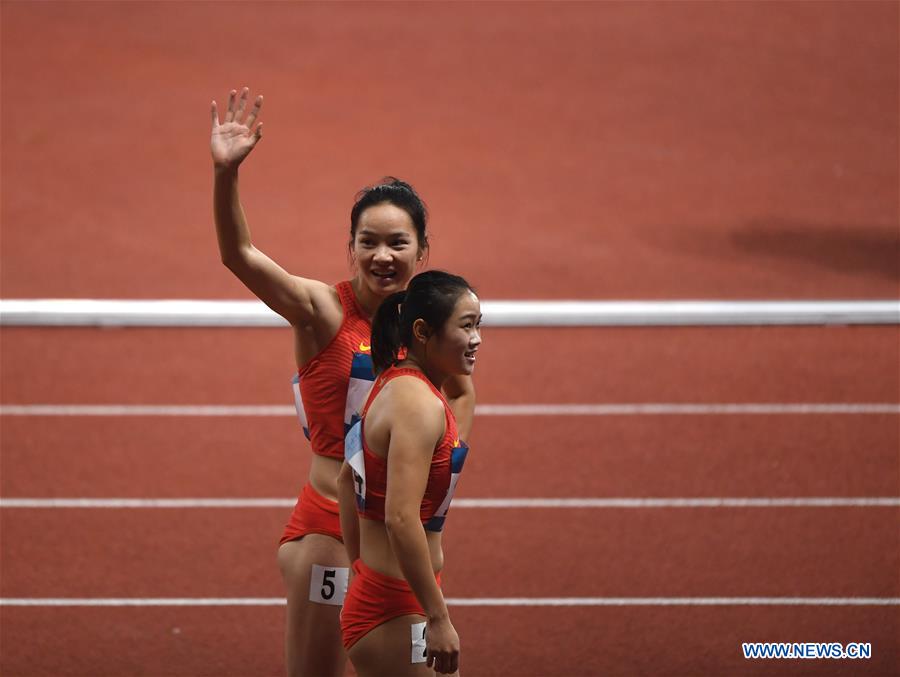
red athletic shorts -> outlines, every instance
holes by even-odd
[[[342,541],[338,503],[323,496],[313,489],[310,483],[307,483],[302,490],[282,536],[280,540],[280,544],[301,538],[308,534],[314,533],[326,535]]]
[[[377,626],[399,616],[414,614],[425,616],[425,612],[419,603],[406,580],[394,578],[373,570],[358,558],[353,564],[354,575],[347,591],[340,617],[343,646],[348,650],[360,639]],[[440,586],[440,572],[435,577]]]

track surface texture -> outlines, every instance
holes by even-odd
[[[428,264],[466,275],[486,299],[897,299],[900,280],[899,4],[895,2],[471,3],[168,3],[3,2],[0,6],[1,298],[250,298],[218,261],[211,212],[208,104],[243,84],[264,95],[265,137],[240,172],[242,196],[256,244],[293,273],[333,282],[348,277],[348,217],[355,190],[389,173],[412,181],[430,206],[432,250]],[[900,425],[900,333],[891,327],[486,330],[475,378],[480,405],[538,405],[532,416],[479,414],[459,499],[672,499],[660,506],[453,507],[446,533],[445,591],[462,641],[465,677],[785,675],[900,675]],[[0,405],[174,405],[171,415],[1,415],[0,498],[293,499],[309,467],[309,450],[291,414],[190,416],[188,405],[290,405],[291,345],[286,329],[0,329]],[[15,599],[188,599],[186,606],[0,606],[0,674],[7,676],[272,676],[283,674],[281,584],[274,551],[290,507],[66,508],[0,507],[0,598]],[[744,660],[741,642],[871,642],[869,660]],[[545,414],[540,406],[701,404],[696,413]],[[761,499],[755,507],[673,507],[673,499]],[[864,406],[856,413],[801,413],[778,409],[793,404]],[[770,404],[766,414],[715,412],[720,404]],[[546,598],[596,598],[593,605],[533,606]],[[200,606],[200,599],[262,599],[250,606]],[[526,598],[525,606],[489,606],[483,598]],[[837,500],[894,499],[893,505],[839,505]],[[779,506],[780,499],[825,499],[826,505]]]
[[[4,3],[3,8],[3,297],[238,298],[248,293],[219,270],[210,211],[211,165],[207,148],[208,103],[245,84],[264,94],[265,137],[242,169],[242,194],[257,245],[294,272],[329,281],[345,276],[349,213],[354,191],[389,172],[412,181],[432,208],[433,264],[471,277],[485,298],[895,298],[897,293],[898,125],[898,7],[896,3],[509,3],[345,4],[231,3],[219,17],[204,3]]]

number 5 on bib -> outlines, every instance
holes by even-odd
[[[314,564],[311,571],[309,594],[309,600],[315,603],[338,606],[342,606],[347,591],[349,575],[349,569],[345,567],[326,567]]]

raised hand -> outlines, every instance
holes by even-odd
[[[253,106],[246,119],[242,120],[249,95],[249,89],[244,86],[238,99],[237,90],[232,90],[229,95],[228,108],[223,123],[219,124],[217,105],[213,100],[211,106],[212,126],[211,151],[214,164],[221,168],[233,168],[238,166],[251,151],[262,136],[262,122],[254,127],[264,98],[260,95],[256,98]]]

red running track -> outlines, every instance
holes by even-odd
[[[453,611],[453,620],[463,639],[462,670],[473,675],[628,675],[654,677],[661,675],[890,675],[896,673],[896,608],[864,608],[769,607],[750,610],[742,607],[696,608],[628,607],[624,608],[520,609],[513,614],[505,609],[458,608]],[[63,674],[166,676],[281,675],[281,635],[271,630],[283,624],[284,608],[249,608],[35,609],[3,609],[3,642],[7,662],[3,674],[48,677]],[[875,652],[870,661],[744,661],[740,652],[740,642],[840,636],[872,641]],[[16,671],[13,666],[28,665],[28,672]],[[59,656],[67,657],[62,670]]]
[[[900,566],[897,507],[454,510],[446,535],[448,597],[899,597],[895,572]],[[897,496],[897,415],[479,416],[460,497]],[[549,337],[580,360],[562,361],[536,402],[671,401],[781,402],[891,402],[894,328],[802,329],[490,331],[477,381],[484,403],[521,401],[522,371]],[[872,641],[876,657],[865,662],[824,664],[822,674],[883,674],[896,666],[897,607],[635,607],[609,608],[458,607],[452,612],[465,639],[467,674],[786,674],[800,669],[783,663],[747,663],[739,653],[741,641]],[[273,550],[288,509],[193,509],[100,510],[3,509],[2,597],[280,597]],[[5,417],[0,489],[4,497],[292,497],[309,462],[293,418],[77,417]],[[3,330],[3,403],[288,403],[284,353],[274,345],[288,342],[286,332]],[[3,674],[82,674],[91,665],[126,674],[278,674],[281,608],[62,609],[3,607]],[[240,630],[252,648],[220,645],[240,618],[267,626]],[[228,369],[254,341],[273,349],[249,352],[254,370]],[[105,656],[91,646],[107,632],[117,648]],[[47,359],[64,346],[70,360]],[[634,355],[636,336],[646,352]],[[36,657],[34,645],[52,647]],[[760,380],[760,364],[772,373]]]
[[[433,265],[465,274],[487,298],[896,298],[900,278],[898,263],[900,43],[898,3],[669,3],[665,2],[400,4],[230,3],[227,14],[211,14],[203,3],[2,3],[3,80],[3,153],[3,262],[0,279],[4,297],[247,298],[239,283],[221,272],[210,219],[209,102],[244,84],[265,95],[266,136],[242,172],[242,194],[257,244],[292,272],[331,282],[346,276],[347,220],[354,192],[388,172],[409,179],[424,195],[432,212]]]
[[[457,496],[513,498],[531,494],[546,497],[825,496],[895,496],[899,471],[897,415],[778,415],[772,416],[479,417],[471,439],[473,453]],[[4,452],[0,459],[0,494],[5,496],[166,498],[191,497],[290,498],[308,471],[309,455],[292,418],[48,417],[10,417],[3,420]],[[561,473],[561,461],[570,471]]]
[[[897,298],[898,268],[900,10],[896,3],[556,3],[420,5],[229,4],[227,15],[200,3],[2,3],[2,267],[2,297],[246,298],[217,260],[209,210],[208,101],[245,82],[266,94],[266,137],[241,178],[256,242],[291,271],[328,281],[346,277],[345,225],[353,191],[388,171],[411,179],[432,210],[433,265],[464,273],[489,298]],[[452,595],[900,596],[896,507],[583,510],[454,510],[447,534],[447,592]],[[900,496],[897,415],[479,418],[461,497]],[[488,330],[476,377],[481,403],[899,402],[898,330],[861,328]],[[897,606],[454,608],[466,676],[900,674]],[[280,595],[273,546],[288,510],[28,510],[1,509],[2,596]],[[98,496],[293,496],[308,464],[306,447],[291,419],[3,418],[0,492],[5,497]],[[269,330],[0,330],[0,404],[288,404],[291,357],[287,333]],[[25,608],[0,606],[0,672],[4,675],[280,675],[282,608]],[[860,641],[874,644],[869,661],[744,661],[741,641]]]
[[[776,402],[896,402],[900,391],[900,329],[893,327],[865,327],[622,329],[486,329],[477,369],[479,401],[483,403]],[[289,382],[294,366],[289,330],[268,329],[105,329],[1,329],[0,376],[4,403],[117,404],[286,404],[292,402]]]
[[[446,540],[445,594],[450,598],[519,597],[896,597],[900,547],[892,542],[900,507],[877,508],[607,509],[455,509]],[[273,568],[277,540],[290,509],[193,509],[4,509],[3,517],[5,553],[2,597],[99,598],[138,597],[279,597],[282,587]],[[843,550],[855,553],[852,558],[842,556]]]

